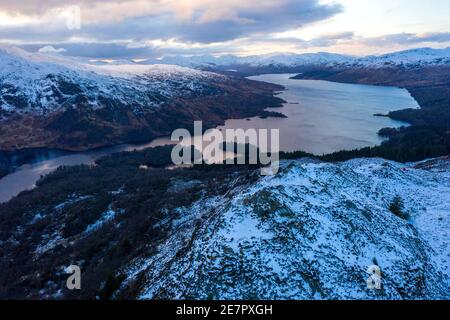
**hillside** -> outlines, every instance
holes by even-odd
[[[279,90],[278,86],[171,65],[92,65],[76,59],[61,56],[27,52],[17,48],[0,48],[0,151],[44,147],[71,150],[83,150],[120,143],[151,140],[156,137],[170,134],[174,129],[182,127],[191,127],[194,119],[203,119],[205,128],[222,124],[225,119],[262,115],[266,107],[281,105],[281,100],[273,97],[274,91]]]
[[[448,273],[450,169],[448,158],[405,165],[381,159],[357,159],[340,163],[324,163],[307,158],[282,162],[280,172],[277,176],[261,177],[259,171],[246,166],[168,170],[156,168],[145,170],[139,168],[140,164],[162,164],[163,147],[114,156],[98,161],[97,165],[62,168],[40,181],[37,189],[23,193],[8,203],[0,205],[0,297],[17,298],[56,298],[225,299],[427,299],[450,298]],[[79,292],[65,290],[65,269],[70,263],[82,266],[83,290]],[[382,290],[367,290],[367,267],[375,264],[382,269]],[[398,215],[388,209],[397,195],[406,204]]]

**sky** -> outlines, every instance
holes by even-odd
[[[11,0],[0,0],[0,44],[20,46],[28,50],[105,59],[135,59],[156,58],[168,55],[231,54],[244,56],[257,54],[317,52],[321,51],[357,55],[379,54],[413,48],[424,47],[442,48],[450,46],[450,0],[213,0]]]

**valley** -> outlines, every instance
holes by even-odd
[[[395,127],[407,126],[407,123],[376,117],[372,114],[379,112],[385,113],[390,111],[407,108],[418,108],[417,104],[405,90],[389,87],[341,84],[321,81],[301,81],[290,79],[293,74],[273,74],[251,77],[256,82],[285,88],[276,95],[285,101],[281,107],[264,109],[261,111],[270,114],[277,111],[286,117],[265,117],[261,115],[244,119],[226,119],[223,125],[216,127],[220,130],[233,129],[280,129],[280,151],[285,152],[293,152],[301,150],[318,156],[335,152],[363,147],[371,147],[381,144],[384,140],[376,133],[385,126]],[[34,151],[30,149],[7,153],[3,151],[3,161],[5,168],[5,175],[9,172],[14,171],[3,179],[0,178],[0,202],[4,202],[23,191],[34,187],[40,176],[47,174],[61,166],[91,164],[100,157],[117,152],[137,150],[174,143],[170,141],[170,136],[138,144],[124,144],[81,152],[66,152],[48,149],[38,149]]]

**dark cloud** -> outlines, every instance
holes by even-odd
[[[178,11],[165,10],[161,9],[158,13],[137,15],[117,21],[103,22],[107,20],[101,19],[97,22],[93,21],[83,24],[81,30],[68,30],[62,24],[54,28],[47,26],[30,26],[22,28],[6,28],[0,29],[0,37],[4,39],[32,41],[32,40],[49,41],[59,41],[73,36],[91,38],[101,41],[120,39],[163,39],[176,38],[182,41],[206,43],[221,42],[255,34],[268,33],[283,31],[326,19],[342,11],[342,6],[335,4],[320,4],[318,0],[283,0],[275,5],[266,6],[258,5],[258,1],[249,2],[250,5],[233,7],[228,15],[220,15],[220,8],[217,9],[219,13],[217,17],[210,17],[212,8],[195,7],[189,19],[181,19],[177,17]],[[14,2],[10,1],[0,1],[0,8],[9,12],[44,12],[59,5],[83,4],[84,8],[91,6],[93,9],[101,5],[101,1],[94,1],[90,6],[88,1],[41,1],[27,0]],[[127,0],[106,1],[105,3],[126,3]]]
[[[278,32],[302,26],[314,22],[326,19],[342,11],[342,7],[336,4],[330,5],[319,4],[316,0],[291,0],[283,2],[284,4],[266,11],[262,10],[247,10],[239,12],[239,20],[233,21],[234,20],[218,21],[209,23],[201,24],[196,23],[190,24],[188,29],[185,25],[179,25],[175,27],[176,33],[184,40],[200,42],[217,42],[229,40],[252,34]]]

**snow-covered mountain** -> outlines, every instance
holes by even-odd
[[[363,57],[359,57],[337,54],[322,52],[318,53],[296,54],[276,54],[249,56],[242,57],[231,55],[220,56],[216,57],[211,55],[193,56],[188,57],[184,56],[169,56],[160,60],[161,62],[197,68],[232,67],[240,66],[259,67],[291,68],[309,66],[338,67],[364,67],[377,68],[393,66],[410,67],[416,67],[438,65],[450,65],[450,48],[442,49],[420,48],[380,55],[376,55]],[[147,63],[153,63],[156,61],[148,60]]]
[[[209,126],[221,125],[225,119],[232,117],[244,117],[260,115],[266,107],[280,105],[282,100],[273,96],[274,90],[280,90],[279,86],[259,83],[254,81],[174,65],[160,64],[147,65],[132,63],[103,63],[53,54],[31,53],[18,48],[0,48],[0,146],[0,150],[15,150],[25,148],[47,147],[60,149],[83,150],[118,143],[144,141],[169,134],[176,128],[192,126],[193,120],[201,118]]]
[[[155,169],[144,172],[133,159],[146,159],[131,153],[116,160],[114,156],[91,167],[62,169],[42,181],[36,189],[0,206],[0,249],[3,255],[0,266],[4,272],[0,276],[0,297],[33,298],[91,298],[99,295],[104,298],[143,299],[450,299],[449,279],[450,273],[450,158],[444,158],[415,163],[403,164],[381,159],[356,159],[339,163],[326,163],[307,158],[281,162],[279,174],[272,176],[259,177],[259,170],[171,170]],[[75,262],[83,269],[83,290],[76,292],[65,289],[66,278],[65,267]],[[380,290],[367,287],[368,268],[379,268],[381,279]],[[397,212],[390,207],[397,196],[403,200],[404,208]]]
[[[349,56],[337,54],[321,52],[322,53],[300,54],[274,54],[247,56],[242,57],[231,55],[217,56],[207,55],[186,57],[180,56],[169,56],[162,59],[160,61],[173,64],[192,67],[208,67],[221,66],[219,67],[246,65],[253,67],[273,66],[276,67],[286,67],[310,65],[326,65],[338,63],[351,63],[354,59]]]
[[[0,48],[0,120],[12,113],[17,114],[37,114],[42,115],[75,105],[81,101],[95,109],[104,107],[107,99],[111,104],[132,106],[135,113],[144,112],[149,109],[157,107],[174,96],[182,96],[187,97],[202,94],[209,87],[208,83],[213,79],[221,79],[219,75],[172,65],[93,65],[77,59],[54,55],[27,52],[18,48]]]
[[[407,67],[415,67],[439,65],[450,65],[450,47],[443,49],[420,48],[386,54],[377,56],[369,56],[357,59],[356,63],[364,66],[375,67],[398,66]]]
[[[232,189],[224,196],[202,199],[191,206],[178,208],[178,219],[160,222],[172,229],[172,234],[152,257],[138,259],[125,269],[128,283],[139,277],[146,280],[139,298],[150,299],[161,295],[172,298],[259,299],[421,299],[450,298],[449,284],[450,218],[450,163],[447,159],[428,163],[404,165],[380,159],[358,159],[336,164],[322,163],[307,159],[283,162],[281,172],[275,176],[262,178],[255,183]],[[377,265],[382,271],[382,290],[368,290],[366,283],[368,266]],[[391,201],[398,195],[405,203],[405,212],[411,217],[406,220],[393,214],[388,208]]]
[[[312,66],[350,68],[376,68],[398,66],[410,68],[414,67],[436,65],[450,65],[450,48],[444,49],[422,48],[392,53],[378,56],[356,57],[330,53],[302,54],[275,54],[241,57],[230,55],[216,57],[211,55],[195,56],[170,56],[157,60],[148,60],[139,64],[125,60],[107,62],[68,57],[56,54],[31,53],[15,47],[0,47],[0,120],[15,114],[35,114],[44,115],[57,110],[83,103],[94,109],[101,108],[107,104],[132,106],[134,112],[138,114],[157,107],[175,96],[194,97],[208,92],[212,81],[223,81],[220,75],[195,69],[217,69],[222,71],[240,67],[284,69]]]

